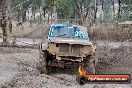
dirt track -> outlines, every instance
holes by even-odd
[[[62,88],[132,88],[132,84],[86,84],[82,86],[78,85],[75,80],[75,75],[71,73],[72,71],[72,69],[59,69],[59,68],[53,71],[51,75],[40,74],[36,68],[36,64],[39,57],[39,53],[37,49],[19,48],[8,48],[0,47],[0,63],[1,61],[0,68],[0,88],[57,88],[55,87]],[[132,68],[131,70],[132,64],[132,43],[128,42],[126,43],[110,42],[106,42],[102,41],[104,42],[97,42],[97,54],[96,54],[99,59],[98,67],[97,71],[101,74],[108,73],[106,74],[113,73],[127,73],[132,74]]]

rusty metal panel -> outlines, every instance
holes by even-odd
[[[50,43],[48,49],[49,52],[52,53],[59,53],[59,49],[60,48],[56,47],[56,43]]]

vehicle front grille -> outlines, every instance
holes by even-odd
[[[69,54],[69,46],[71,45],[67,44],[59,44],[60,48],[60,54]]]
[[[80,52],[81,49],[81,45],[77,44],[69,45],[71,44],[59,44],[60,52],[61,55],[69,55],[70,57],[70,55],[74,56],[78,55],[76,56],[80,55],[81,50]]]
[[[78,44],[75,45],[71,45],[71,54],[76,55],[80,55],[80,53],[81,45],[76,45]]]

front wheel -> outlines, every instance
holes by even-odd
[[[96,72],[96,70],[95,65],[96,65],[95,61],[95,57],[94,56],[91,56],[87,57],[84,61],[84,68],[87,74],[95,74]]]
[[[47,58],[47,52],[45,51],[41,51],[40,49],[40,53],[39,58],[40,58],[38,67],[40,71],[41,75],[42,74],[44,73],[48,75],[49,73],[48,61],[46,60]]]
[[[87,79],[85,77],[81,76],[77,76],[76,79],[77,83],[81,85],[84,85],[86,83]]]

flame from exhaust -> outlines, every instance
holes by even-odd
[[[86,75],[86,73],[83,67],[81,66],[79,66],[78,71],[80,76],[82,76]]]

